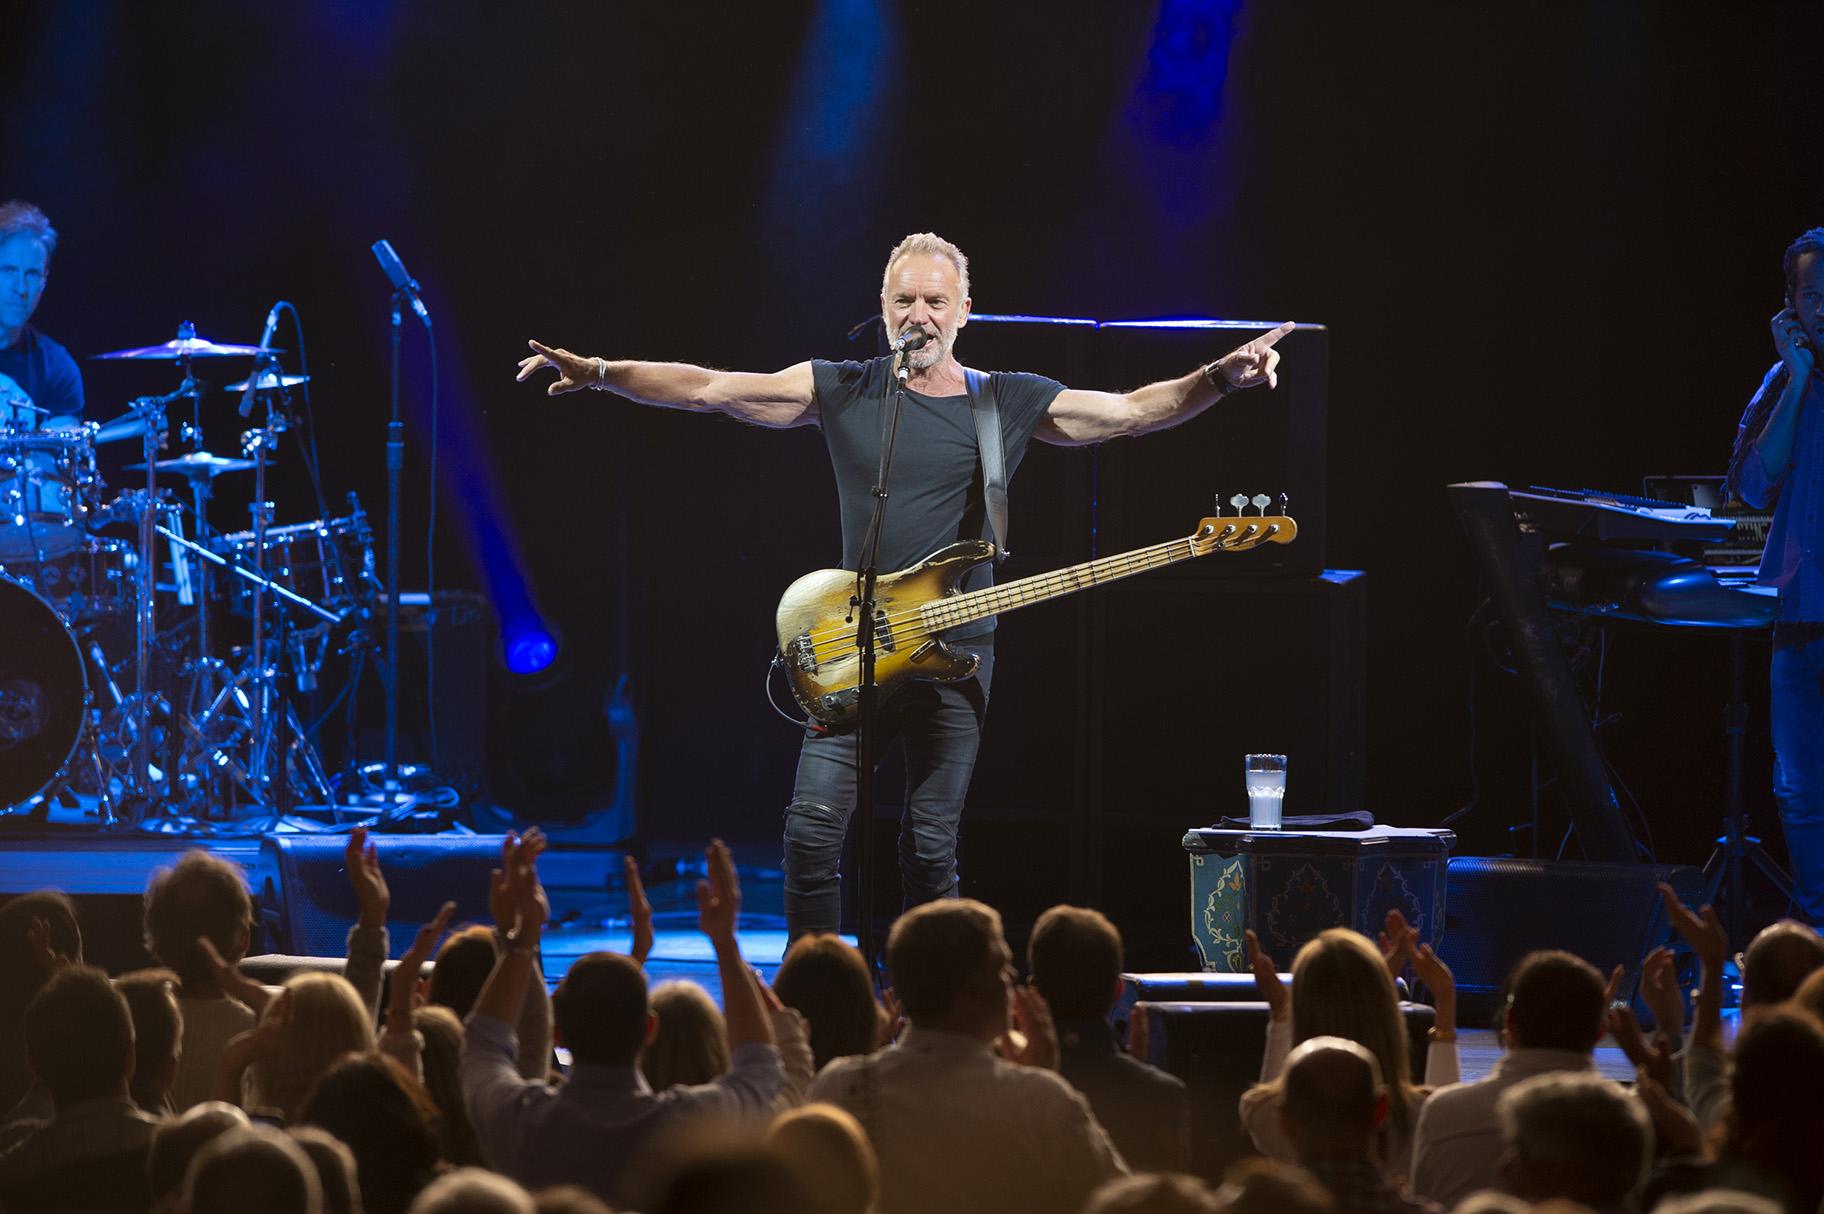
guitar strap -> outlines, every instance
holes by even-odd
[[[1010,554],[1007,544],[1008,518],[1007,495],[1007,476],[1003,452],[1002,431],[992,376],[972,369],[965,369],[965,378],[976,427],[986,509],[997,551],[997,559],[1004,559]]]

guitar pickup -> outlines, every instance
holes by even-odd
[[[875,635],[877,651],[890,653],[895,651],[896,645],[892,625],[889,620],[885,609],[877,611],[875,625]]]

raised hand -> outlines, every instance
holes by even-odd
[[[632,930],[631,955],[635,962],[643,966],[651,951],[655,940],[652,907],[645,893],[637,861],[631,854],[622,859],[629,902],[629,912]]]
[[[902,1006],[895,991],[890,987],[883,992],[880,1007],[879,1031],[877,1035],[877,1048],[885,1048],[893,1044],[904,1027],[905,1023]]]
[[[547,395],[555,396],[583,389],[596,382],[598,365],[597,360],[572,353],[566,349],[549,347],[535,340],[530,340],[527,345],[536,352],[519,363],[515,382],[522,382],[541,368],[548,366],[558,371],[558,378],[547,386]]]
[[[535,826],[524,835],[515,850],[509,874],[510,887],[516,912],[515,938],[536,938],[550,918],[550,907],[536,869],[537,858],[548,848],[548,842],[542,832]]]
[[[1772,332],[1777,351],[1791,376],[1801,382],[1808,378],[1815,364],[1815,355],[1802,323],[1793,308],[1784,308],[1771,319]]]
[[[721,839],[713,839],[706,851],[708,877],[697,884],[697,896],[700,928],[711,941],[718,944],[734,944],[741,900],[740,886],[730,852]]]
[[[1257,936],[1250,928],[1243,933],[1250,968],[1253,974],[1258,992],[1269,1006],[1270,1018],[1275,1021],[1282,1021],[1288,1017],[1290,1009],[1290,994],[1280,977],[1273,959],[1260,948]]]
[[[345,869],[359,907],[359,925],[366,927],[384,926],[390,905],[390,893],[379,863],[376,844],[369,840],[367,828],[359,827],[351,832],[345,848]]]
[[[1674,952],[1669,948],[1660,947],[1648,954],[1641,965],[1640,994],[1652,1014],[1656,1030],[1676,1040],[1683,1031],[1685,1006],[1683,993],[1677,983]]]
[[[1214,363],[1214,370],[1222,376],[1234,390],[1241,390],[1265,383],[1270,389],[1277,386],[1276,368],[1280,360],[1280,354],[1273,348],[1278,341],[1296,328],[1296,322],[1285,322],[1272,330],[1225,355]]]
[[[454,901],[446,901],[432,920],[420,928],[411,946],[400,959],[392,974],[387,1024],[388,1031],[404,1033],[411,1030],[412,1013],[417,1005],[423,966],[433,953],[436,944],[446,929],[456,909]]]
[[[510,935],[517,926],[517,908],[514,901],[511,874],[519,845],[519,837],[510,832],[503,837],[500,867],[490,870],[488,905],[490,914],[501,933]]]
[[[1397,979],[1411,960],[1413,948],[1417,940],[1417,933],[1398,908],[1390,908],[1385,916],[1384,929],[1377,934],[1377,943],[1391,975]]]
[[[71,958],[55,951],[51,941],[51,929],[48,920],[34,916],[27,930],[27,943],[32,956],[40,971],[47,977],[53,976],[62,969],[72,964]]]
[[[292,1013],[292,993],[289,988],[280,992],[255,1027],[245,1030],[229,1040],[220,1057],[218,1087],[219,1097],[239,1104],[239,1075],[257,1059],[269,1056],[278,1046]],[[227,1082],[231,1076],[236,1082]]]
[[[1139,1061],[1148,1062],[1150,1050],[1150,1005],[1143,1002],[1137,1002],[1130,1008],[1128,1023],[1128,1037],[1126,1048],[1128,1054]]]
[[[217,986],[227,996],[241,1003],[257,1014],[262,1012],[272,997],[267,988],[242,974],[236,965],[227,962],[207,936],[198,936],[197,944],[211,968]]]
[[[1023,1042],[1017,1045],[1012,1033],[1001,1038],[1003,1056],[1016,1063],[1055,1071],[1059,1066],[1060,1052],[1055,1025],[1047,1001],[1036,987],[1028,985],[1013,987],[1010,1011],[1013,1026]]]
[[[1720,976],[1728,945],[1727,936],[1712,906],[1705,904],[1697,914],[1683,903],[1669,884],[1661,882],[1658,886],[1672,924],[1679,934],[1692,948],[1707,971]]]

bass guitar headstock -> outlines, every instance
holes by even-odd
[[[1286,544],[1296,537],[1298,528],[1295,519],[1286,514],[1287,497],[1282,493],[1277,500],[1280,513],[1266,516],[1265,511],[1276,500],[1264,494],[1253,495],[1236,494],[1228,500],[1237,513],[1231,516],[1221,516],[1222,500],[1218,494],[1216,503],[1217,515],[1201,519],[1196,531],[1188,538],[1196,555],[1201,556],[1218,551],[1243,551],[1268,543]],[[1250,515],[1245,513],[1250,507],[1257,513]]]

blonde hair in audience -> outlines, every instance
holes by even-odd
[[[443,1160],[458,1166],[479,1165],[485,1161],[464,1101],[460,1079],[460,1059],[464,1038],[463,1025],[451,1009],[434,1003],[414,1009],[413,1025],[423,1036],[424,1046],[421,1058],[424,1086],[439,1110],[438,1135]]]
[[[281,1109],[288,1121],[296,1121],[313,1087],[334,1062],[345,1053],[370,1051],[375,1044],[374,1032],[367,1008],[351,984],[337,973],[304,973],[291,976],[284,985],[291,993],[291,1013],[275,1048],[251,1068],[252,1098],[259,1105]],[[261,1020],[270,1017],[276,999],[267,1008]]]
[[[640,1054],[640,1069],[655,1091],[710,1082],[730,1069],[731,1059],[724,1019],[705,989],[693,982],[675,980],[661,983],[650,992],[650,1009],[657,1019],[657,1029]]]
[[[1406,1030],[1393,980],[1377,947],[1364,936],[1346,928],[1327,929],[1299,949],[1292,966],[1292,1036],[1294,1046],[1317,1036],[1340,1036],[1366,1047],[1375,1056],[1387,1085],[1389,1112],[1387,1128],[1399,1139],[1411,1135],[1415,1089],[1411,1082]],[[1271,1083],[1276,1093],[1283,1092],[1283,1080]]]
[[[765,1143],[799,1179],[806,1191],[816,1197],[816,1214],[872,1214],[880,1200],[877,1157],[859,1122],[843,1108],[819,1101],[782,1114],[772,1124]]]

